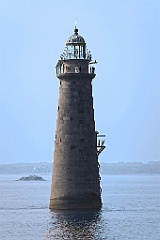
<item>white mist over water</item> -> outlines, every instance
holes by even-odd
[[[25,240],[60,239],[72,240],[89,239],[100,240],[104,239],[109,240],[126,240],[130,239],[139,240],[159,240],[160,232],[160,175],[146,176],[142,175],[126,176],[106,176],[102,175],[103,203],[103,207],[100,212],[88,211],[61,211],[50,213],[48,208],[51,183],[51,175],[43,175],[42,177],[46,179],[46,182],[27,182],[13,181],[22,176],[14,175],[0,175],[0,239],[5,240]]]

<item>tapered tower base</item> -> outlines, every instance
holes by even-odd
[[[49,205],[50,210],[61,210],[66,209],[64,210],[75,209],[101,209],[102,205],[101,199],[100,197],[95,195],[96,194],[89,194],[85,195],[82,195],[69,197],[64,198],[50,199],[50,207]]]

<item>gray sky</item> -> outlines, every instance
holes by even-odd
[[[93,81],[93,89],[96,129],[101,133],[106,134],[107,148],[100,156],[100,161],[109,162],[115,162],[122,161],[126,162],[135,161],[141,161],[146,162],[160,159],[160,84],[160,0],[94,0],[90,1],[64,0],[0,0],[0,7],[0,79],[0,108],[1,112],[0,129],[0,163],[53,161],[54,137],[56,123],[59,81],[55,75],[55,66],[65,46],[65,42],[73,33],[75,19],[80,33],[85,39],[88,47],[92,52],[93,59],[97,59],[96,77]]]

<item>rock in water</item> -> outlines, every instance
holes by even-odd
[[[16,181],[47,181],[40,176],[34,175],[30,175],[26,177],[22,177]]]

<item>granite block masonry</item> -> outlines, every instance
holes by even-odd
[[[73,35],[67,40],[65,49],[56,66],[56,71],[57,77],[60,81],[59,90],[58,111],[55,140],[54,157],[50,202],[49,208],[52,210],[57,209],[100,209],[102,205],[99,168],[97,149],[97,133],[95,130],[94,111],[93,107],[92,86],[92,79],[96,76],[94,62],[92,62],[91,52],[87,50],[84,38],[78,34],[78,29],[75,27]]]

